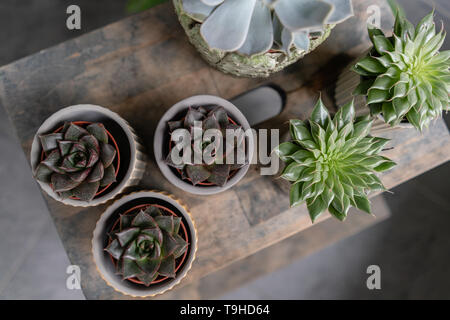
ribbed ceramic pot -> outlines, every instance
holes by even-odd
[[[117,291],[123,294],[135,297],[147,297],[161,294],[171,289],[176,285],[181,282],[191,268],[196,255],[197,247],[197,232],[194,221],[187,207],[174,197],[168,193],[156,191],[140,191],[125,196],[117,200],[109,206],[99,219],[93,234],[92,243],[92,250],[93,258],[100,276],[112,287]],[[175,278],[168,278],[158,281],[147,286],[128,280],[123,280],[120,276],[116,274],[115,266],[112,261],[110,256],[104,249],[108,244],[108,235],[119,216],[131,208],[142,206],[143,205],[154,205],[167,208],[181,218],[182,227],[187,234],[188,248],[182,262],[177,262],[178,267]]]
[[[156,129],[154,137],[154,153],[156,161],[163,175],[174,185],[183,190],[194,194],[205,195],[220,193],[232,187],[242,179],[248,171],[249,163],[240,168],[232,177],[230,177],[224,186],[195,186],[191,183],[182,179],[175,169],[169,166],[165,160],[169,152],[170,135],[167,122],[181,119],[186,113],[190,107],[195,107],[202,106],[206,107],[213,106],[223,106],[227,112],[229,117],[242,127],[244,131],[250,130],[250,125],[245,117],[237,107],[227,100],[216,96],[206,95],[198,95],[182,100],[171,107],[163,116],[160,120]],[[250,163],[253,156],[254,146],[253,135],[246,135],[245,140],[245,148],[246,158]]]
[[[352,67],[360,60],[368,54],[366,53],[348,65],[340,75],[336,84],[335,96],[336,104],[339,107],[344,105],[354,99],[354,104],[357,117],[358,116],[370,114],[370,110],[368,106],[366,97],[361,95],[355,96],[352,94],[361,81],[360,75],[352,71]],[[379,133],[402,129],[409,129],[414,127],[408,122],[401,122],[398,126],[392,127],[385,122],[382,115],[378,115],[372,126],[372,133]]]
[[[48,118],[40,127],[35,135],[32,145],[30,157],[32,169],[34,173],[41,160],[42,152],[42,148],[39,138],[40,135],[52,133],[59,128],[66,122],[97,122],[102,123],[115,140],[120,154],[120,167],[116,175],[116,182],[110,185],[105,191],[98,195],[92,200],[88,202],[72,198],[63,199],[54,191],[50,185],[37,180],[42,189],[52,198],[67,205],[82,207],[96,206],[106,202],[114,198],[128,187],[135,185],[139,182],[143,175],[145,168],[145,158],[144,149],[134,131],[126,120],[125,120],[116,113],[106,108],[94,105],[82,104],[84,105],[76,105],[64,108],[58,111]]]
[[[250,77],[252,78],[267,77],[274,73],[279,71],[292,64],[314,50],[328,38],[334,25],[326,25],[321,36],[311,39],[309,51],[292,48],[289,55],[279,51],[271,51],[264,54],[257,55],[250,57],[232,52],[227,52],[215,49],[210,49],[208,45],[200,34],[200,28],[201,24],[191,18],[183,9],[181,0],[172,0],[180,22],[188,37],[191,44],[198,50],[201,55],[210,65],[223,72],[240,77]]]

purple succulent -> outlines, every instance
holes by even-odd
[[[53,190],[63,199],[73,197],[82,201],[91,201],[96,195],[101,187],[105,187],[116,181],[116,170],[113,163],[117,153],[116,149],[108,142],[108,133],[103,124],[99,123],[88,124],[85,128],[72,122],[65,122],[62,131],[39,136],[44,154],[44,158],[37,167],[34,174],[36,179],[42,182],[50,184]]]

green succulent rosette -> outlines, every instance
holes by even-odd
[[[120,215],[120,221],[117,225],[116,229],[111,232],[108,246],[104,249],[115,259],[116,272],[124,279],[137,279],[142,282],[145,286],[149,286],[158,276],[175,278],[176,274],[176,260],[184,254],[188,247],[188,242],[179,235],[181,222],[181,218],[172,216],[163,215],[159,209],[153,206],[149,207],[134,214]]]
[[[439,51],[444,42],[446,34],[443,29],[437,33],[435,24],[433,20],[434,12],[430,13],[415,28],[398,10],[393,35],[388,37],[378,28],[369,25],[369,35],[374,47],[369,54],[356,64],[353,68],[363,79],[353,94],[366,96],[368,105],[373,115],[382,115],[386,123],[395,126],[406,118],[418,131],[428,127],[431,121],[441,116],[443,110],[449,110],[450,68],[450,51]]]
[[[39,136],[42,148],[45,156],[36,169],[34,173],[35,178],[41,182],[49,184],[56,193],[63,199],[74,197],[81,201],[91,201],[96,195],[100,188],[105,187],[116,181],[116,169],[113,163],[116,158],[117,152],[115,148],[110,142],[108,137],[108,133],[103,124],[99,123],[93,123],[86,126],[85,128],[72,122],[66,122],[60,132],[51,133]]]
[[[314,109],[309,121],[295,120],[290,120],[290,133],[292,141],[280,144],[274,151],[286,165],[280,177],[291,182],[290,197],[290,206],[295,206],[306,203],[311,218],[313,222],[327,209],[333,216],[342,221],[347,217],[348,211],[352,206],[371,214],[370,202],[367,195],[374,190],[386,190],[376,173],[391,169],[395,165],[393,161],[379,154],[390,140],[369,135],[373,121],[369,115],[355,119],[355,110],[352,102],[342,107],[332,119],[325,105],[319,100]]]
[[[177,164],[174,163],[171,152],[169,152],[165,160],[168,165],[178,170],[182,180],[187,180],[194,185],[202,184],[205,185],[213,185],[223,187],[234,172],[245,165],[248,161],[237,161],[237,149],[245,143],[242,134],[236,141],[222,144],[216,148],[223,148],[222,153],[224,157],[220,163],[213,158],[208,163],[203,160],[201,164],[195,164],[193,159]],[[194,145],[196,141],[194,132],[197,124],[199,129],[204,133],[210,129],[219,131],[225,140],[227,136],[227,130],[233,130],[238,131],[243,130],[241,126],[232,121],[224,107],[218,106],[208,109],[200,106],[198,107],[189,107],[185,117],[183,119],[168,122],[169,131],[171,135],[178,129],[185,129],[192,133],[191,140],[191,144]],[[209,145],[214,146],[213,141],[205,142],[201,145],[202,151]],[[233,154],[234,164],[227,163],[227,156]]]

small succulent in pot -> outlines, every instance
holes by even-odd
[[[220,70],[229,73],[239,76],[260,77],[269,75],[296,61],[322,43],[328,36],[333,26],[344,21],[353,15],[353,10],[351,0],[206,0],[173,0],[180,21],[190,40],[208,62]]]
[[[241,111],[228,100],[213,95],[197,95],[181,100],[168,109],[161,118],[155,130],[153,143],[155,159],[159,168],[168,181],[184,191],[200,195],[208,195],[220,193],[232,187],[240,181],[248,171],[254,150],[254,135],[249,123]]]
[[[30,164],[35,177],[43,192],[55,200],[67,205],[82,207],[96,206],[114,198],[128,188],[138,184],[144,174],[146,165],[144,150],[139,138],[126,120],[116,113],[105,107],[89,104],[81,104],[62,108],[51,115],[41,124],[33,138],[30,154]]]
[[[114,225],[115,229],[111,231],[108,245],[105,249],[111,256],[114,260],[117,272],[121,276],[123,280],[134,280],[135,283],[141,283],[146,286],[149,286],[159,277],[164,279],[169,278],[175,278],[176,274],[176,260],[183,256],[186,252],[188,247],[188,242],[180,234],[181,218],[171,215],[164,215],[157,206],[148,206],[147,208],[139,210],[135,213],[121,215],[119,219]]]
[[[393,35],[388,37],[379,29],[373,26],[369,26],[369,35],[374,47],[368,55],[358,62],[352,69],[361,76],[361,82],[353,94],[367,96],[367,103],[373,115],[382,115],[385,122],[394,127],[405,119],[418,130],[428,127],[431,121],[441,116],[443,110],[449,110],[450,66],[450,51],[439,52],[446,35],[443,29],[437,32],[433,19],[435,12],[429,13],[415,28],[398,9],[395,23]]]
[[[190,270],[195,259],[197,248],[197,232],[194,221],[187,207],[168,193],[157,191],[140,191],[132,193],[114,201],[110,204],[97,222],[92,239],[92,253],[94,261],[100,276],[118,292],[136,297],[146,297],[161,294],[179,284]]]
[[[290,133],[292,141],[280,144],[274,151],[286,165],[280,177],[292,183],[290,191],[290,206],[296,206],[306,202],[309,213],[313,223],[327,208],[331,215],[342,221],[347,217],[348,210],[352,206],[369,213],[371,212],[368,197],[369,192],[373,190],[385,190],[381,180],[377,177],[376,172],[382,172],[390,169],[396,164],[389,159],[379,154],[390,140],[369,136],[372,122],[368,115],[356,118],[353,102],[341,107],[333,119],[320,99],[314,109],[309,121],[290,120]]]
[[[63,199],[71,198],[89,202],[99,193],[103,191],[116,181],[116,177],[119,161],[117,161],[118,156],[117,145],[113,138],[102,123],[76,122],[66,122],[62,128],[52,133],[44,134],[39,136],[42,148],[42,155],[41,160],[34,173],[36,179],[47,184]]]
[[[173,151],[177,153],[179,152],[173,148],[173,140],[171,138],[169,152],[166,159],[166,163],[170,166],[175,168],[179,173],[181,178],[190,182],[194,185],[207,186],[213,185],[223,187],[231,176],[239,169],[246,165],[247,161],[237,161],[237,149],[244,143],[243,134],[235,141],[215,146],[213,141],[199,141],[200,147],[199,153],[204,151],[209,146],[213,148],[221,148],[226,150],[221,150],[222,158],[219,164],[213,156],[209,162],[204,159],[199,163],[195,163],[193,152],[187,161],[183,157],[181,162],[177,162],[173,161]],[[171,135],[179,129],[185,129],[190,133],[189,147],[194,145],[194,153],[197,138],[194,132],[197,128],[204,132],[210,129],[219,130],[222,137],[226,137],[226,130],[242,130],[241,126],[231,119],[224,108],[220,106],[212,107],[208,109],[202,106],[190,107],[183,118],[178,120],[167,122]],[[227,155],[233,153],[234,160],[232,165],[227,163]],[[213,154],[220,151],[214,149]]]

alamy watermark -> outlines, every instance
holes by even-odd
[[[371,290],[381,290],[381,268],[377,265],[371,265],[367,267],[367,271],[365,272],[370,275],[367,279],[366,284],[368,289]]]
[[[70,290],[80,290],[81,288],[81,270],[79,266],[77,265],[69,265],[66,269],[66,273],[69,275],[66,280],[66,288]]]
[[[223,131],[218,129],[211,129],[203,130],[201,121],[195,121],[193,127],[189,130],[182,128],[176,129],[171,135],[171,140],[174,144],[170,152],[170,162],[173,167],[181,166],[186,164],[195,165],[229,164],[234,165],[259,164],[266,166],[260,169],[260,175],[274,175],[278,173],[279,167],[278,157],[270,151],[279,145],[279,129],[270,130],[270,141],[268,141],[268,129],[262,129],[258,130],[252,129],[245,130],[240,127],[236,129],[227,129]],[[248,139],[253,139],[253,152],[250,153]],[[248,154],[253,154],[253,157],[248,158]],[[270,143],[270,149],[267,147]]]
[[[71,5],[67,7],[66,13],[69,15],[66,21],[66,27],[70,30],[81,30],[81,10],[79,6],[77,5]]]

